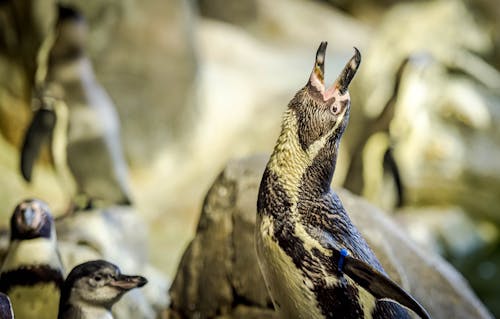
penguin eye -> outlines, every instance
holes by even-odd
[[[100,282],[103,278],[101,276],[97,275],[96,276],[95,275],[93,279],[97,282]]]
[[[338,107],[337,107],[334,102],[330,107],[330,111],[333,115],[337,115],[338,111]]]

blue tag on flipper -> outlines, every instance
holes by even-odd
[[[338,264],[338,271],[341,272],[343,271],[344,261],[345,261],[345,257],[348,256],[348,252],[347,249],[343,248],[340,250],[340,254]]]

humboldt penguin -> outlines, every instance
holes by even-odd
[[[395,81],[391,95],[385,104],[379,116],[365,124],[359,143],[351,150],[351,159],[343,187],[357,194],[361,194],[370,200],[377,198],[377,203],[384,208],[392,210],[404,206],[406,189],[405,189],[400,170],[395,158],[392,146],[393,142],[390,136],[390,125],[396,111],[397,101],[399,97],[401,85],[407,65],[412,63],[413,57],[409,56],[402,61],[395,74]],[[390,193],[394,195],[392,200],[385,203],[383,198],[378,194],[381,190],[374,191],[373,188],[382,188],[385,190],[390,189]]]
[[[7,253],[0,272],[0,291],[9,295],[17,319],[37,318],[42,319],[56,318],[57,314],[60,295],[60,290],[64,280],[63,269],[57,246],[54,222],[48,207],[44,202],[34,199],[24,201],[17,205],[11,218],[10,224],[11,230],[10,241]]]
[[[127,292],[132,289],[144,286],[147,282],[146,278],[139,276],[124,275],[117,266],[109,262],[102,260],[96,260],[83,263],[73,268],[66,279],[63,286],[60,299],[58,319],[112,319],[111,307]]]
[[[6,294],[0,292],[0,319],[13,319],[14,317],[12,306],[10,299]]]
[[[78,206],[95,206],[96,202],[108,205],[127,205],[131,203],[128,182],[128,173],[120,138],[120,125],[118,116],[112,101],[106,92],[96,79],[91,62],[84,49],[88,34],[86,22],[81,14],[71,8],[59,6],[59,15],[56,27],[57,34],[49,55],[45,82],[37,90],[36,100],[39,106],[26,133],[21,158],[21,167],[22,175],[27,181],[31,180],[33,166],[39,154],[40,146],[47,139],[51,139],[51,152],[54,165],[59,175],[63,175],[62,184],[65,189],[74,186],[76,194],[84,203]]]
[[[281,133],[263,175],[259,190],[257,206],[256,245],[259,265],[274,305],[281,318],[293,319],[346,318],[410,318],[408,308],[424,319],[430,317],[418,302],[389,278],[376,257],[350,219],[337,194],[330,187],[335,167],[340,140],[348,122],[350,111],[350,99],[348,87],[362,60],[357,48],[333,85],[327,90],[324,85],[324,62],[327,43],[322,41],[317,52],[313,70],[307,83],[292,99],[283,117]]]

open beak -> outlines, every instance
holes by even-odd
[[[361,55],[358,49],[354,48],[355,52],[354,56],[348,62],[333,85],[327,89],[325,89],[324,80],[324,65],[326,53],[327,42],[321,42],[316,54],[316,58],[314,67],[309,80],[309,84],[313,86],[323,96],[323,100],[326,101],[334,96],[335,91],[339,91],[340,95],[346,94],[349,85],[357,71],[361,62]]]
[[[113,281],[111,281],[109,285],[126,291],[135,288],[144,286],[148,282],[147,279],[141,276],[140,276],[119,275],[117,279]]]

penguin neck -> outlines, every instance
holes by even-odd
[[[290,109],[285,112],[281,133],[279,137],[275,148],[268,164],[268,168],[277,175],[285,189],[294,202],[298,202],[300,194],[307,194],[307,196],[318,196],[330,191],[330,185],[333,177],[338,153],[339,138],[335,136],[317,141],[311,144],[306,151],[301,147],[298,136],[298,127],[296,118]]]
[[[77,313],[80,315],[79,319],[112,319],[114,318],[110,310],[103,307],[98,306],[82,302],[83,301],[72,302],[66,307],[73,308],[75,313]],[[65,319],[64,317],[61,319]]]
[[[319,150],[316,156],[312,161],[311,165],[308,166],[303,174],[300,187],[301,191],[301,197],[318,197],[331,191],[331,184],[335,170],[338,153],[338,142],[334,142],[332,143],[328,142],[325,146]]]
[[[2,267],[2,272],[17,269],[25,265],[47,265],[54,269],[62,271],[62,264],[57,249],[55,234],[49,238],[43,238],[43,237],[26,240],[18,240],[14,239],[10,242],[8,251]]]
[[[50,66],[47,78],[49,82],[56,82],[62,84],[64,87],[64,84],[69,84],[77,82],[81,82],[84,86],[87,83],[95,83],[95,76],[93,68],[91,62],[89,58],[85,56],[82,56],[70,61],[65,61],[58,63],[54,63]]]
[[[278,138],[276,145],[268,163],[267,167],[279,180],[281,185],[288,195],[293,203],[298,201],[298,189],[301,182],[302,176],[310,164],[310,160],[307,153],[303,150],[298,139],[298,126],[296,118],[292,110],[288,109],[284,115],[281,132]]]

